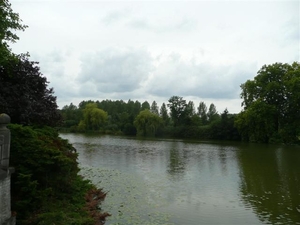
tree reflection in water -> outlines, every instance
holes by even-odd
[[[172,141],[171,147],[169,150],[169,162],[167,171],[170,176],[171,179],[176,180],[182,179],[184,176],[186,165],[187,155],[186,157],[186,152],[184,149],[184,145],[183,143],[174,141],[173,143]]]
[[[239,152],[239,160],[241,172],[241,181],[240,190],[242,199],[246,206],[253,209],[261,221],[274,224],[300,224],[300,154],[299,147],[287,146],[275,148],[277,146],[259,145],[249,145],[240,151]]]

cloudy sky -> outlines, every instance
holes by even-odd
[[[138,100],[142,102],[146,100],[151,104],[154,99],[160,105],[174,95],[182,96],[186,100],[193,100],[196,108],[202,100],[208,105],[213,102],[220,113],[227,107],[230,113],[237,113],[241,111],[240,85],[249,79],[253,79],[263,65],[277,62],[290,63],[300,60],[300,5],[299,1],[188,1],[143,1],[59,0],[10,0],[13,10],[19,14],[24,23],[29,26],[25,32],[19,33],[20,40],[11,46],[15,53],[29,52],[32,60],[40,62],[41,71],[47,78],[54,90],[60,108],[71,103],[77,104],[83,100]]]

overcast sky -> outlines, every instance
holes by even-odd
[[[241,111],[240,85],[249,79],[253,79],[263,65],[277,62],[290,63],[300,60],[300,24],[299,20],[300,8],[299,1],[159,1],[46,0],[10,0],[13,10],[19,14],[24,24],[29,26],[25,31],[19,34],[20,40],[11,46],[15,53],[29,52],[32,60],[40,62],[41,71],[49,81],[49,87],[53,87],[60,108],[71,103],[78,105],[82,100],[132,100],[147,101],[151,104],[154,99],[159,105],[174,95],[180,96],[187,100],[193,100],[196,108],[202,100],[208,105],[213,102],[221,113],[226,107],[230,113],[237,113]]]

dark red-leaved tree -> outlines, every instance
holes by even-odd
[[[8,53],[8,57],[4,60],[2,60],[0,67],[0,111],[9,114],[13,123],[28,124],[33,124],[55,126],[60,120],[60,115],[57,108],[56,99],[52,88],[48,88],[47,78],[42,75],[38,66],[37,65],[38,63],[30,61],[27,54],[16,55]]]

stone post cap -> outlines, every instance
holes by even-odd
[[[10,116],[4,113],[3,113],[1,114],[0,115],[0,124],[9,124],[11,120]]]

